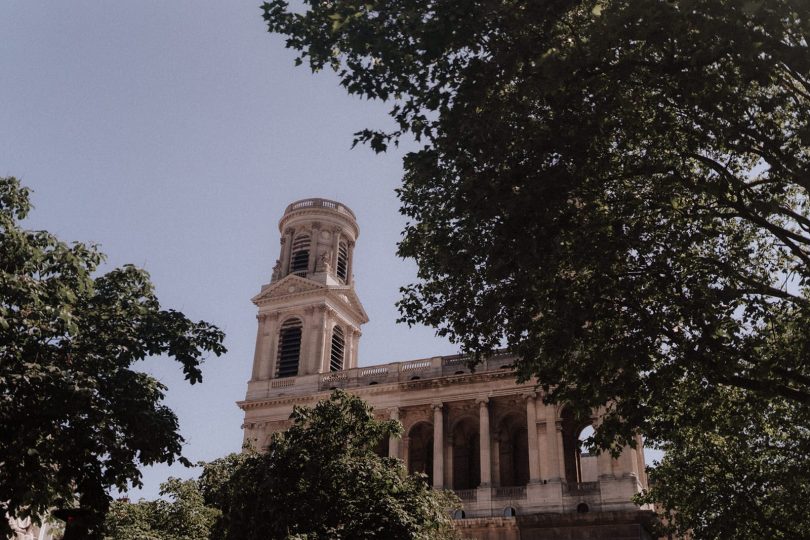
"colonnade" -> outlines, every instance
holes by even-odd
[[[493,398],[483,396],[475,400],[477,415],[477,444],[468,438],[469,432],[464,427],[472,422],[469,407],[465,415],[451,414],[446,403],[431,402],[429,414],[409,423],[402,439],[392,437],[388,444],[389,456],[404,460],[410,472],[425,472],[435,488],[462,489],[517,486],[545,482],[574,482],[593,481],[597,478],[583,478],[577,438],[581,429],[571,432],[556,406],[543,404],[533,392],[521,396],[525,404],[525,413],[513,409],[499,418],[492,418]],[[617,461],[605,452],[594,458],[593,474],[601,477],[629,473],[638,474],[638,461],[634,452],[624,452]],[[390,410],[390,419],[398,420],[407,414],[407,409],[396,407]],[[564,442],[565,437],[573,437],[577,444],[574,448]],[[472,463],[477,464],[477,471],[471,471],[469,467]],[[477,445],[477,455],[470,452]]]

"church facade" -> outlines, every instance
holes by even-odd
[[[352,267],[354,248],[360,231],[353,212],[342,203],[321,199],[307,199],[290,204],[279,222],[282,249],[271,279],[252,300],[258,308],[258,329],[253,367],[245,399],[238,404],[244,412],[244,440],[258,448],[265,447],[272,433],[286,429],[294,405],[311,406],[337,388],[345,389],[369,402],[380,417],[397,419],[404,425],[403,437],[382,442],[379,453],[401,459],[410,472],[423,472],[435,488],[455,490],[464,507],[454,516],[463,536],[491,540],[609,538],[650,538],[647,529],[653,514],[633,503],[632,497],[646,487],[642,440],[634,448],[626,447],[616,460],[605,453],[594,456],[583,453],[579,439],[600,420],[597,410],[590,419],[579,420],[564,406],[544,404],[535,381],[516,384],[510,354],[495,355],[470,372],[463,356],[440,356],[359,368],[357,354],[360,327],[369,320],[354,289]]]

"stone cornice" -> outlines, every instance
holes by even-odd
[[[515,372],[502,370],[470,374],[442,376],[414,381],[405,381],[349,388],[345,390],[359,396],[391,394],[399,394],[398,407],[429,406],[435,402],[435,398],[416,398],[408,399],[408,392],[421,389],[444,388],[461,384],[478,384],[513,377]],[[328,397],[332,390],[321,390],[308,393],[239,401],[235,403],[244,411],[273,406],[312,403]],[[480,389],[471,389],[467,392],[445,395],[441,398],[443,403],[448,403],[514,395],[521,395],[534,389],[532,382],[508,388],[488,389],[484,395]]]

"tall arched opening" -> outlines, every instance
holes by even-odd
[[[432,424],[425,422],[420,422],[412,427],[409,432],[408,457],[408,472],[412,474],[417,472],[426,474],[428,478],[427,481],[429,485],[433,485],[433,428]]]
[[[452,431],[452,487],[457,490],[477,488],[480,484],[480,465],[479,428],[477,419],[466,418],[456,423]]]

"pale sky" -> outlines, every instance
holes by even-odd
[[[2,0],[0,10],[0,176],[14,175],[34,190],[35,209],[25,226],[52,231],[65,241],[99,242],[111,265],[133,263],[149,270],[163,305],[219,325],[226,333],[227,356],[210,359],[204,366],[204,383],[192,387],[183,381],[178,364],[158,358],[143,365],[170,387],[166,403],[178,414],[189,460],[210,460],[241,448],[241,414],[234,402],[243,398],[250,372],[256,331],[255,308],[249,300],[269,278],[279,247],[277,223],[287,203],[314,195],[342,201],[355,211],[360,226],[354,268],[358,293],[372,321],[363,327],[359,355],[361,366],[452,353],[458,348],[435,337],[432,329],[395,325],[399,287],[415,279],[415,264],[396,258],[395,251],[403,224],[394,191],[401,178],[401,154],[377,155],[367,148],[350,149],[353,133],[365,127],[387,125],[386,106],[347,96],[330,72],[313,76],[306,67],[296,68],[281,39],[266,32],[258,0],[242,1],[33,2],[29,0]],[[177,466],[145,469],[143,491],[131,491],[132,498],[157,496],[159,483],[169,476],[189,476],[194,472]]]

